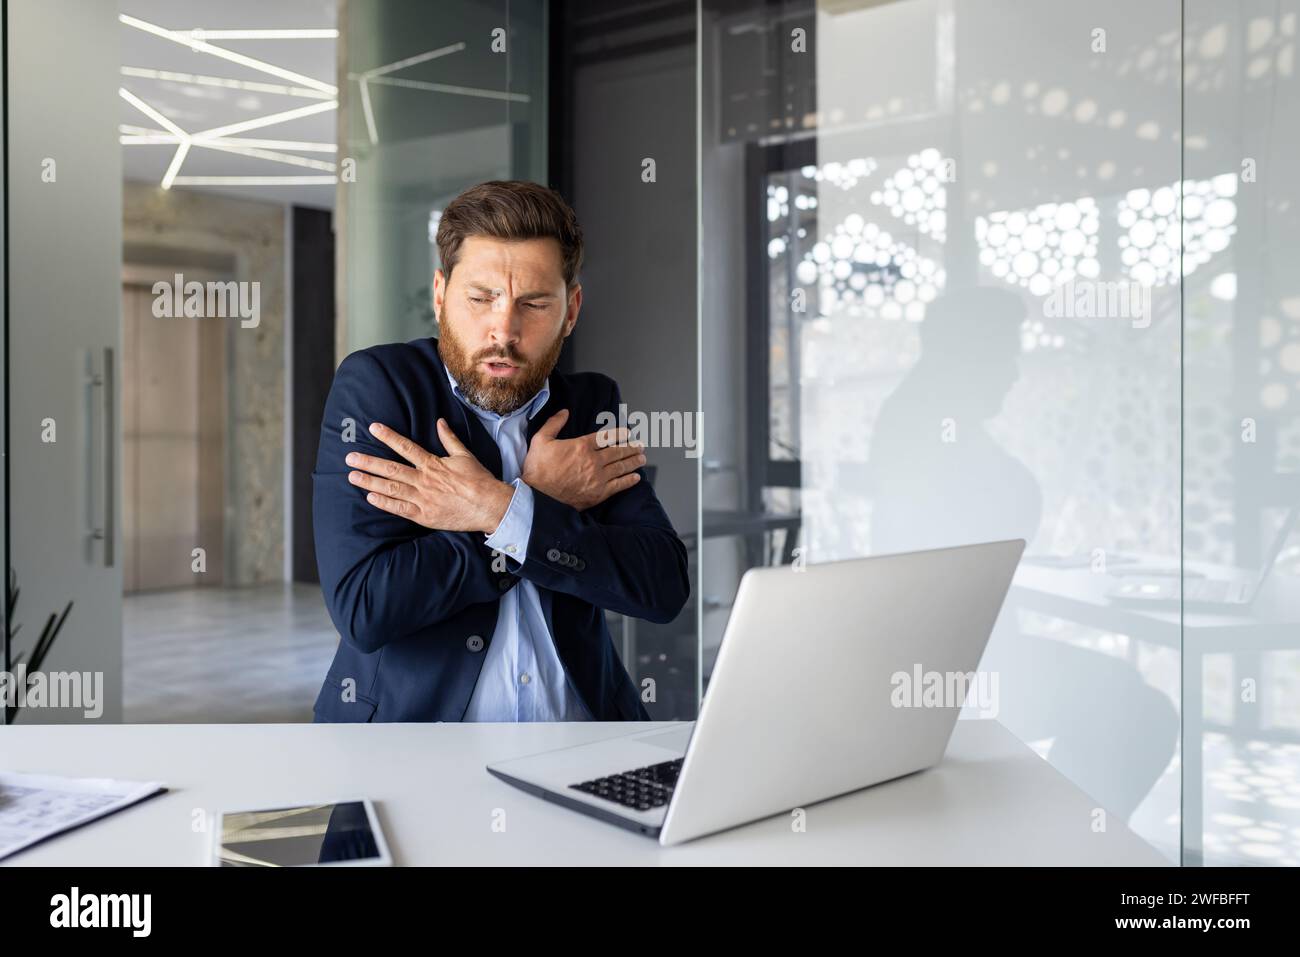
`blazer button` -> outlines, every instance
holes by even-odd
[[[581,559],[577,559],[575,567],[576,571],[582,571],[586,566],[585,561]]]
[[[476,653],[481,651],[484,646],[484,642],[480,635],[471,635],[466,641],[466,646],[469,651]]]
[[[561,552],[554,548],[552,548],[547,551],[546,556],[548,560],[554,563],[560,561],[561,556]]]

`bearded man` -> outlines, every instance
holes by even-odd
[[[323,595],[341,641],[314,706],[317,722],[649,720],[637,687],[619,660],[605,622],[604,609],[662,624],[676,618],[689,595],[686,551],[644,475],[645,452],[622,431],[595,429],[601,413],[617,413],[622,401],[616,383],[600,373],[558,374],[554,366],[581,310],[582,231],[573,211],[557,192],[527,181],[491,181],[465,190],[442,213],[436,239],[441,267],[435,273],[433,299],[439,336],[355,351],[339,365],[326,405],[315,471],[312,519]]]

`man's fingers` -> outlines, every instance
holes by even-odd
[[[472,455],[468,448],[461,442],[445,419],[439,418],[437,422],[437,431],[449,456],[460,455]]]
[[[612,446],[599,450],[594,453],[599,463],[603,466],[607,466],[640,456],[642,460],[641,464],[644,464],[643,446],[637,444]]]
[[[375,437],[417,467],[424,465],[431,456],[428,452],[409,439],[380,423],[372,423],[369,430]]]
[[[415,489],[411,486],[393,479],[376,476],[360,471],[353,471],[348,474],[349,482],[367,490],[378,493],[387,498],[408,501],[414,498]]]
[[[369,492],[366,497],[368,503],[384,511],[413,520],[417,512],[416,507],[411,503],[390,497],[374,492]]]
[[[627,446],[630,435],[630,430],[624,427],[619,428],[600,430],[591,434],[587,437],[591,440],[591,447],[599,449],[614,446]]]
[[[606,488],[607,494],[606,498],[632,487],[640,481],[640,474],[633,470],[632,472],[614,479],[607,483]]]
[[[351,452],[345,458],[345,463],[350,466],[376,475],[411,483],[416,473],[415,469],[410,466],[390,460],[380,458],[357,452]]]
[[[534,438],[541,436],[547,439],[555,439],[558,435],[563,426],[568,419],[569,413],[567,409],[561,409],[547,420],[545,424],[539,429]]]
[[[608,463],[604,467],[606,477],[620,476],[633,471],[646,464],[646,457],[643,453],[633,452],[632,454]]]

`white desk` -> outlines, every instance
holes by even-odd
[[[1116,580],[1093,572],[1090,567],[1045,567],[1032,560],[1022,560],[1006,603],[1009,610],[1021,608],[1102,630],[1124,634],[1135,640],[1174,649],[1181,657],[1182,772],[1182,836],[1185,861],[1199,862],[1203,851],[1205,794],[1208,787],[1204,771],[1205,717],[1202,694],[1205,656],[1216,653],[1241,654],[1300,649],[1300,584],[1293,578],[1273,572],[1252,604],[1233,611],[1186,611],[1113,602],[1105,593]],[[1137,565],[1178,568],[1178,555],[1135,555],[1132,562],[1113,566],[1120,573]],[[1242,575],[1239,568],[1189,560],[1185,569],[1190,573],[1229,578]],[[1257,727],[1246,726],[1231,732],[1247,738]],[[1137,644],[1130,644],[1129,659],[1136,669]],[[1253,666],[1238,662],[1239,673],[1254,674]]]
[[[806,832],[795,833],[786,814],[667,850],[646,838],[526,795],[487,774],[485,763],[655,726],[628,723],[516,724],[164,725],[16,726],[0,729],[0,769],[163,781],[172,791],[5,860],[5,866],[194,865],[204,863],[206,836],[192,830],[193,811],[275,806],[337,797],[368,796],[374,800],[397,863],[407,865],[667,865],[732,864],[983,865],[1165,865],[1166,859],[1113,818],[1104,834],[1092,832],[1093,802],[995,721],[959,721],[945,761],[935,769],[806,808]],[[494,808],[505,810],[505,833],[492,831]]]

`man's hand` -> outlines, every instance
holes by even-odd
[[[647,462],[641,445],[627,442],[628,430],[624,428],[605,430],[562,441],[556,437],[568,417],[568,410],[560,410],[547,421],[531,440],[522,471],[522,478],[529,486],[580,511],[593,507],[615,494],[636,484],[641,477],[635,470]]]
[[[479,531],[489,535],[498,527],[509,505],[514,491],[512,486],[497,480],[460,441],[442,418],[437,421],[438,434],[449,455],[441,457],[428,452],[409,439],[376,422],[369,427],[373,435],[408,461],[408,465],[355,452],[346,455],[345,463],[359,470],[350,472],[348,478],[351,483],[367,490],[367,500],[370,504],[428,528],[449,531]]]

